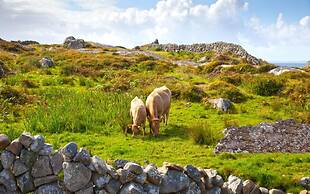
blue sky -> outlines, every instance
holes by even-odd
[[[121,45],[131,47],[151,42],[157,37],[161,43],[182,43],[187,44],[201,42],[227,41],[239,44],[248,50],[250,54],[269,61],[305,61],[310,60],[310,0],[125,0],[6,0],[0,0],[0,37],[8,40],[25,39],[37,40],[43,43],[62,43],[65,37],[71,35],[88,40],[113,45]]]

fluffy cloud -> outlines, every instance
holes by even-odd
[[[224,32],[229,29],[234,30],[233,26],[242,25],[238,19],[239,12],[246,10],[247,3],[242,0],[219,0],[210,5],[204,4],[195,4],[190,0],[160,0],[153,9],[142,10],[135,8],[121,9],[116,6],[116,1],[98,0],[93,0],[89,1],[83,0],[67,1],[57,0],[51,1],[29,0],[0,0],[0,25],[8,28],[0,30],[0,36],[12,39],[35,39],[45,43],[60,42],[67,36],[72,34],[84,38],[110,44],[122,44],[126,46],[132,46],[150,41],[156,38],[164,41],[179,42],[206,41],[212,41],[217,40],[219,32]],[[223,39],[229,40],[237,37],[228,36],[223,33]]]
[[[117,7],[118,0],[45,0],[0,0],[0,37],[7,39],[30,39],[37,40],[43,43],[61,43],[66,36],[73,35],[77,37],[106,44],[119,45],[130,47],[150,42],[157,38],[162,42],[188,43],[199,42],[227,41],[240,44],[250,51],[250,53],[265,59],[279,59],[294,55],[295,58],[307,59],[306,53],[310,53],[308,45],[310,45],[310,16],[305,16],[295,23],[287,23],[284,15],[280,12],[273,24],[263,24],[259,18],[243,16],[248,9],[249,4],[244,0],[218,0],[210,4],[203,3],[197,4],[190,0],[159,0],[153,8],[147,9],[130,8],[124,9]]]

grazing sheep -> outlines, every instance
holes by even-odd
[[[132,136],[135,136],[139,131],[142,126],[143,130],[143,137],[145,133],[145,125],[147,114],[145,106],[142,100],[137,97],[135,97],[131,102],[130,115],[132,116],[133,122],[132,126],[131,127],[132,132]],[[127,132],[128,128],[127,128],[125,133],[127,134]]]
[[[161,96],[163,103],[163,109],[162,118],[161,118],[166,125],[167,125],[170,109],[171,103],[171,93],[170,89],[165,86],[161,86],[163,87],[157,88],[153,91],[155,91]]]

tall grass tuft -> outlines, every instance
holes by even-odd
[[[194,143],[202,145],[214,145],[216,144],[219,137],[218,133],[214,131],[209,127],[207,123],[202,123],[204,124],[194,124],[188,127],[186,131],[188,135],[193,141]]]
[[[64,131],[75,132],[83,132],[87,131],[98,132],[108,135],[114,131],[119,131],[130,122],[129,109],[131,99],[129,95],[114,93],[104,93],[96,91],[79,91],[67,90],[53,89],[45,94],[45,100],[41,102],[33,112],[29,112],[26,118],[26,126],[27,130],[38,132],[48,132],[55,133]]]

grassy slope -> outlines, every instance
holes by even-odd
[[[227,176],[232,173],[258,182],[261,186],[276,187],[296,192],[299,188],[295,185],[301,177],[310,174],[310,154],[294,154],[280,153],[258,154],[226,154],[214,155],[212,151],[215,143],[221,136],[221,129],[231,125],[254,125],[260,122],[291,118],[300,119],[299,115],[305,115],[309,110],[307,101],[301,105],[294,103],[284,95],[265,97],[254,94],[249,87],[247,79],[235,87],[247,96],[247,100],[236,104],[234,114],[223,114],[199,102],[192,102],[191,88],[194,82],[205,82],[207,86],[202,86],[208,95],[217,95],[215,93],[208,94],[208,85],[217,81],[222,78],[209,78],[204,74],[197,73],[196,69],[181,67],[169,69],[165,63],[155,63],[155,66],[142,57],[131,57],[115,56],[108,53],[102,54],[81,54],[77,52],[61,50],[49,52],[39,46],[34,53],[26,53],[15,56],[5,52],[1,52],[0,59],[8,62],[9,68],[17,73],[0,80],[1,91],[10,86],[8,90],[15,89],[20,96],[16,95],[15,100],[5,98],[3,94],[0,103],[2,110],[0,129],[12,138],[16,137],[24,130],[45,135],[48,142],[59,148],[69,141],[76,141],[81,147],[85,147],[105,159],[112,160],[119,158],[133,160],[142,164],[147,160],[160,165],[165,161],[173,162],[184,165],[189,163],[201,167],[218,169],[222,175]],[[130,100],[134,95],[140,95],[144,98],[155,86],[166,84],[176,93],[180,92],[180,96],[173,99],[171,114],[168,126],[162,126],[160,137],[155,139],[147,136],[135,138],[125,137],[121,132],[121,126],[131,119],[127,113]],[[42,70],[36,67],[37,61],[44,55],[52,56],[57,66],[48,70]],[[283,91],[288,90],[290,85],[304,78],[290,79],[284,79],[288,86]],[[203,132],[204,145],[196,144],[194,140]],[[110,106],[115,98],[119,99],[118,106]],[[166,80],[166,76],[175,77],[177,81]],[[253,79],[254,75],[250,75],[249,80]]]

